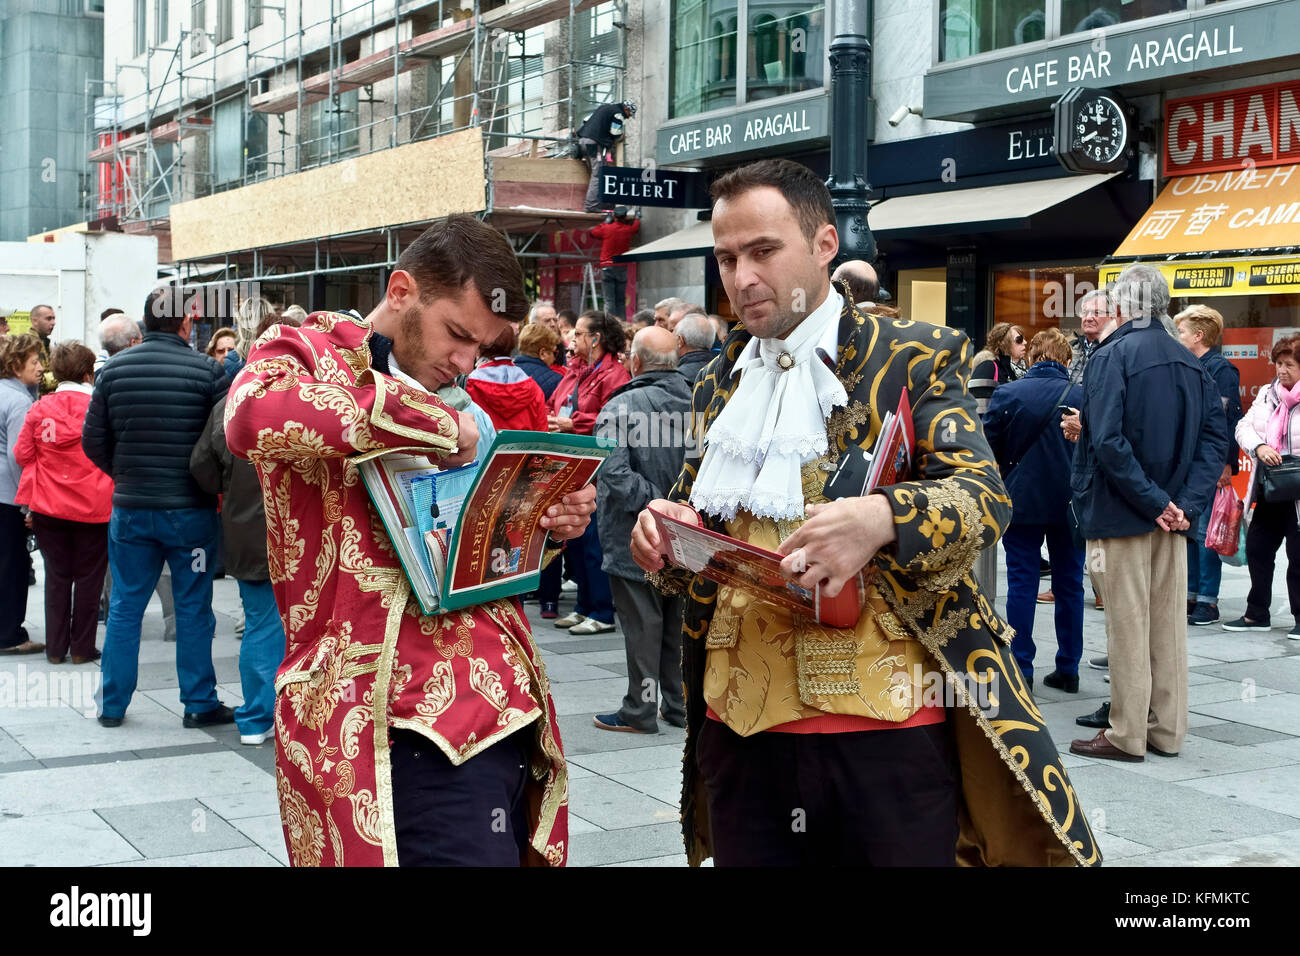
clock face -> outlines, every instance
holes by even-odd
[[[1074,111],[1071,141],[1072,152],[1097,164],[1108,164],[1120,159],[1127,145],[1127,128],[1123,111],[1115,101],[1106,96],[1096,96],[1079,103]]]

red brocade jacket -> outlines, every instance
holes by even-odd
[[[287,655],[277,675],[275,717],[277,790],[289,858],[294,865],[393,865],[397,863],[388,730],[401,727],[427,736],[457,766],[512,733],[527,733],[533,755],[526,802],[530,831],[527,863],[563,865],[567,854],[567,777],[556,718],[543,665],[517,600],[500,600],[433,617],[423,615],[355,466],[358,458],[397,449],[445,455],[457,447],[457,414],[434,397],[371,367],[369,322],[346,314],[316,313],[299,329],[276,325],[260,339],[230,389],[225,418],[227,441],[233,453],[252,460],[260,474],[266,511],[269,572],[287,636]]]

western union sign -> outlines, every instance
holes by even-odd
[[[1147,263],[1161,270],[1170,285],[1173,297],[1190,297],[1287,293],[1300,293],[1300,259],[1234,259],[1191,263],[1181,262]],[[1099,271],[1099,282],[1102,286],[1115,280],[1125,267],[1125,264],[1104,265]]]

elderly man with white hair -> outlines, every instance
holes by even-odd
[[[707,316],[700,313],[692,313],[683,317],[674,331],[676,343],[677,363],[677,370],[692,386],[701,369],[713,359],[715,354],[712,349],[717,337],[713,324]]]
[[[1164,331],[1170,297],[1166,278],[1150,265],[1134,264],[1123,271],[1110,291],[1116,312],[1113,332],[1102,331],[1102,344],[1091,358],[1083,383],[1082,428],[1072,467],[1073,508],[1087,545],[1086,561],[1096,574],[1104,593],[1112,696],[1109,725],[1092,739],[1072,741],[1071,753],[1110,760],[1142,762],[1147,752],[1170,758],[1180,753],[1188,722],[1186,628],[1187,552],[1184,536],[1210,505],[1228,448],[1228,431],[1218,387],[1196,357]]]
[[[124,313],[118,312],[102,320],[99,327],[99,337],[102,349],[95,361],[93,370],[96,378],[105,363],[112,357],[127,348],[141,343],[143,339],[137,323]]]
[[[677,297],[668,297],[656,303],[654,307],[654,314],[655,314],[654,325],[661,327],[667,327],[669,318],[673,312],[684,304],[684,300]]]

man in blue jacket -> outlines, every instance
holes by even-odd
[[[1170,293],[1165,278],[1151,266],[1136,264],[1125,269],[1112,288],[1117,326],[1090,360],[1083,384],[1082,430],[1073,461],[1071,481],[1080,529],[1087,541],[1086,559],[1100,578],[1107,607],[1106,618],[1112,693],[1110,729],[1071,744],[1072,754],[1141,763],[1147,751],[1173,757],[1180,751],[1187,727],[1186,591],[1188,562],[1184,534],[1208,508],[1227,455],[1228,431],[1217,385],[1196,357],[1165,331]]]
[[[215,360],[188,347],[192,321],[174,290],[163,288],[150,293],[146,302],[144,342],[113,356],[101,369],[83,427],[82,446],[88,458],[114,480],[113,509],[109,527],[109,557],[113,581],[103,654],[100,725],[119,727],[136,688],[142,616],[165,563],[170,567],[177,628],[177,667],[185,728],[233,722],[233,711],[218,700],[211,647],[216,623],[210,604],[218,543],[216,497],[201,490],[189,470],[190,455],[207,422],[211,409],[226,393],[230,380]]]

